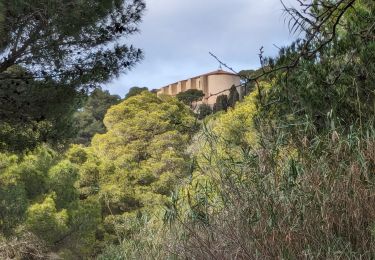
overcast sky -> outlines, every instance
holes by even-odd
[[[255,69],[259,67],[259,60],[258,56],[260,47],[264,46],[265,54],[270,55],[277,53],[277,48],[273,45],[284,46],[291,42],[294,37],[289,34],[280,0],[146,0],[147,9],[140,27],[140,33],[131,37],[126,41],[144,50],[145,59],[133,69],[105,86],[110,92],[124,96],[131,86],[145,86],[151,89],[160,87],[184,79],[218,69],[219,65],[208,53],[211,51],[236,70],[249,69]]]

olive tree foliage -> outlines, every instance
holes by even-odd
[[[33,78],[48,79],[53,78],[57,81],[77,85],[86,86],[106,81],[130,68],[143,57],[141,50],[125,44],[123,38],[138,32],[137,26],[145,8],[145,3],[141,0],[126,1],[122,0],[88,0],[84,1],[76,0],[69,1],[49,0],[38,1],[30,0],[23,1],[14,0],[1,2],[2,6],[0,16],[3,20],[2,24],[2,32],[0,36],[0,79],[14,77],[6,70],[15,65],[21,66],[31,73]]]

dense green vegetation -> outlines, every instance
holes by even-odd
[[[104,247],[130,238],[144,218],[152,219],[162,215],[162,207],[169,201],[168,197],[178,183],[182,183],[190,170],[190,160],[186,149],[195,127],[195,119],[188,107],[170,97],[158,98],[150,92],[144,92],[110,108],[104,119],[107,132],[95,136],[88,148],[75,144],[64,154],[60,155],[44,146],[39,147],[33,152],[22,155],[1,154],[0,188],[1,200],[0,228],[3,235],[8,238],[30,232],[41,239],[41,243],[67,257],[79,259],[90,256],[102,251]]]
[[[91,0],[85,1],[75,0],[69,1],[49,0],[37,1],[29,0],[21,1],[14,0],[10,1],[1,1],[3,14],[2,31],[0,38],[0,51],[5,58],[0,60],[0,77],[5,78],[14,76],[6,70],[15,65],[21,66],[31,73],[33,77],[48,79],[53,78],[58,81],[67,84],[88,86],[103,82],[131,67],[142,58],[142,52],[132,46],[127,46],[121,39],[137,32],[137,27],[145,8],[144,2],[139,0],[126,1],[120,0],[107,1],[103,0],[95,1]]]
[[[104,133],[106,129],[103,123],[104,117],[108,109],[113,105],[117,104],[121,101],[121,97],[117,95],[111,95],[108,91],[104,91],[100,88],[97,88],[92,91],[84,101],[84,105],[73,115],[74,128],[76,132],[75,140],[73,142],[75,143],[88,145],[95,134],[100,133]]]
[[[128,92],[125,97],[125,99],[127,99],[133,96],[140,94],[144,91],[148,91],[148,88],[144,87],[135,87],[137,86],[130,88]]]
[[[0,78],[0,118],[0,259],[25,259],[297,259],[301,258],[344,259],[373,259],[375,255],[375,84],[375,2],[363,0],[318,1],[307,3],[305,13],[286,8],[291,18],[290,28],[305,31],[305,37],[282,49],[277,57],[267,58],[261,55],[262,67],[259,71],[244,71],[240,73],[244,80],[246,97],[240,100],[238,90],[232,86],[229,96],[220,96],[214,108],[203,106],[193,113],[191,106],[202,97],[200,93],[185,93],[176,98],[156,94],[135,86],[124,100],[98,88],[88,91],[61,79],[38,80],[31,77],[39,74],[21,61],[9,67],[5,73],[17,78]],[[114,10],[112,4],[121,10],[121,1],[94,1],[101,12],[86,21],[91,24]],[[0,1],[9,12],[0,13],[0,24],[14,11],[8,1]],[[134,7],[126,10],[139,14],[143,6],[141,1],[133,1]],[[98,71],[96,84],[111,76]],[[0,37],[0,53],[11,39]],[[93,1],[77,1],[78,10]],[[88,83],[83,78],[79,85]],[[5,26],[7,33],[12,28]]]
[[[203,91],[195,89],[189,89],[189,90],[182,92],[178,93],[176,96],[176,98],[187,105],[188,105],[193,109],[197,108],[196,107],[196,103],[202,100],[204,96],[204,95]]]
[[[137,27],[145,8],[144,2],[139,0],[131,1],[79,1],[24,1],[13,0],[9,1],[0,1],[0,150],[20,152],[34,149],[41,143],[47,143],[59,150],[71,141],[77,138],[87,138],[79,142],[87,143],[87,139],[97,131],[102,132],[102,123],[82,122],[77,125],[82,129],[77,130],[74,118],[77,110],[81,109],[88,94],[105,82],[134,66],[142,57],[142,51],[126,44],[123,39],[137,32]],[[105,115],[93,115],[96,120],[102,120]],[[110,99],[104,110],[111,105]],[[84,108],[86,114],[90,114],[87,108]]]
[[[25,79],[30,75],[20,67],[12,67],[12,74],[18,77],[17,79],[8,79],[0,80],[0,150],[21,152],[27,149],[33,149],[41,143],[46,142],[55,145],[63,143],[68,139],[74,136],[76,131],[73,125],[73,115],[82,104],[85,93],[78,91],[69,85],[64,85],[52,80],[44,82],[32,79]]]

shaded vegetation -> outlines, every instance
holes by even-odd
[[[74,114],[74,118],[75,128],[77,130],[77,134],[73,142],[76,143],[88,145],[94,135],[98,133],[101,134],[106,131],[103,121],[105,114],[110,107],[119,103],[121,100],[120,96],[116,95],[111,95],[108,91],[104,91],[100,88],[95,88],[89,95],[85,101],[83,107],[79,109],[79,111]]]
[[[141,19],[145,6],[144,2],[139,0],[129,1],[118,0],[110,1],[84,1],[76,0],[70,1],[46,0],[40,1],[26,0],[24,1],[2,1],[2,9],[4,13],[0,38],[0,51],[4,58],[0,60],[0,79],[7,78],[14,78],[14,75],[7,73],[8,68],[17,65],[24,67],[35,78],[48,80],[53,79],[61,83],[68,83],[74,86],[88,86],[107,81],[122,72],[131,67],[142,58],[142,51],[131,46],[127,46],[121,39],[138,31],[137,26]]]
[[[34,129],[55,133],[41,123],[58,122],[68,128],[72,116],[58,118],[58,114],[70,115],[77,109],[69,99],[76,97],[59,91],[60,82],[29,80],[30,88],[24,89],[19,80],[7,79],[10,88],[2,90],[2,96],[19,97],[20,110],[8,103],[1,106],[0,115],[13,128],[20,121],[11,117],[18,112],[27,131],[11,130],[1,135],[0,172],[0,258],[21,259],[46,259],[57,257],[64,259],[313,259],[373,259],[375,255],[375,131],[374,127],[375,91],[374,20],[375,4],[371,1],[360,0],[318,1],[306,2],[304,13],[285,7],[291,18],[291,30],[302,29],[305,37],[280,50],[279,56],[268,58],[261,56],[262,69],[255,71],[244,71],[240,73],[245,80],[244,89],[231,88],[229,96],[219,95],[213,112],[209,106],[200,105],[197,116],[188,108],[203,97],[199,91],[184,93],[178,97],[158,96],[141,88],[134,88],[124,101],[97,88],[74,117],[81,132],[80,138],[87,145],[73,144],[67,150],[50,148],[48,138]],[[52,93],[47,103],[35,106],[45,94],[42,90]],[[56,110],[50,109],[49,102],[56,102]],[[247,94],[241,101],[239,91]],[[20,95],[13,95],[11,91],[20,91]]]
[[[176,98],[185,104],[189,106],[194,109],[195,107],[194,103],[195,104],[203,99],[204,95],[203,91],[195,89],[189,89],[189,90],[182,92],[178,93],[176,96]]]
[[[148,91],[148,88],[146,87],[133,87],[131,88],[130,88],[128,93],[126,94],[125,99],[127,99],[133,96],[139,95],[140,94],[144,91]]]

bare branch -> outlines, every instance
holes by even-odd
[[[300,6],[304,7],[302,13],[296,9],[287,7],[282,0],[281,1],[285,10],[291,17],[291,19],[296,23],[292,25],[291,29],[295,31],[297,25],[301,29],[306,32],[307,38],[300,47],[300,50],[296,58],[289,63],[275,68],[270,68],[265,66],[263,56],[263,46],[260,50],[259,56],[262,69],[262,73],[252,76],[244,75],[240,75],[232,68],[222,61],[215,55],[210,52],[210,55],[216,59],[220,64],[242,78],[246,83],[251,82],[257,83],[258,80],[266,76],[279,71],[289,71],[297,66],[303,58],[308,59],[312,58],[326,46],[332,42],[336,37],[338,27],[342,18],[347,11],[352,8],[357,0],[340,0],[333,4],[328,4],[321,0],[313,3],[305,3],[299,0]],[[311,50],[311,46],[314,40],[319,42],[319,37],[322,33],[322,28],[332,21],[334,23],[330,26],[331,30],[326,33],[327,38]],[[311,10],[316,5],[323,10],[321,14],[317,15]],[[214,94],[210,94],[210,97],[218,95],[230,90],[230,88],[227,89]],[[310,25],[308,28],[305,27],[306,23]],[[243,86],[243,84],[235,87]]]

